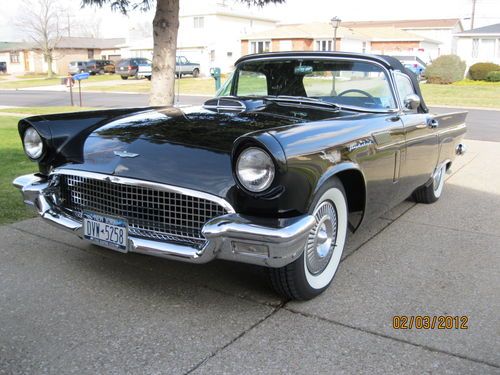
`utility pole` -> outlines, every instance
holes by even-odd
[[[471,22],[470,29],[473,29],[474,27],[475,12],[476,6],[476,1],[478,0],[472,0],[472,7]]]

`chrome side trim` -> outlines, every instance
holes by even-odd
[[[98,173],[71,169],[67,168],[59,168],[52,171],[51,175],[63,174],[72,175],[89,178],[120,184],[151,188],[156,190],[160,190],[172,193],[177,193],[200,198],[215,202],[220,205],[229,213],[235,213],[235,211],[231,204],[222,198],[211,194],[186,188],[165,184],[130,178],[125,177],[121,177]]]

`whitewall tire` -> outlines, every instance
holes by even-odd
[[[316,223],[310,231],[307,240],[303,253],[299,258],[287,266],[275,269],[270,269],[272,283],[277,292],[290,299],[305,300],[313,298],[323,292],[331,283],[339,266],[346,240],[347,231],[348,209],[344,189],[339,180],[335,178],[319,192],[311,205],[310,213],[315,217]]]

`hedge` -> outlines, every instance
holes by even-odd
[[[492,71],[488,73],[486,77],[486,80],[492,82],[500,82],[500,71]]]
[[[489,73],[493,71],[500,71],[500,65],[499,65],[492,63],[482,62],[484,63],[477,63],[472,65],[469,69],[469,76],[470,76],[472,80],[486,80]]]
[[[466,63],[459,58],[458,56],[454,55],[442,55],[436,59],[426,68],[425,75],[428,83],[449,84],[463,79],[464,77],[466,67]]]

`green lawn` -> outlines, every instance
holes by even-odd
[[[205,95],[209,96],[215,94],[215,84],[213,78],[195,78],[189,77],[187,78],[181,78],[180,80],[176,80],[175,92],[177,93],[177,85],[180,84],[180,94]],[[107,85],[101,85],[103,86],[95,85],[82,88],[88,91],[121,92],[128,92],[149,93],[151,86],[151,82],[145,79],[138,81],[131,78],[127,83],[119,84],[113,86]]]
[[[475,107],[500,108],[500,82],[465,81],[461,81],[450,85],[427,84],[425,83],[421,84],[421,87],[425,101],[430,105],[442,105],[464,107]]]
[[[37,165],[29,160],[25,155],[22,146],[17,130],[17,123],[20,117],[0,116],[0,219],[0,224],[4,224],[32,217],[36,214],[23,203],[20,192],[12,186],[12,180],[16,177],[23,174],[32,173],[37,170]]]

